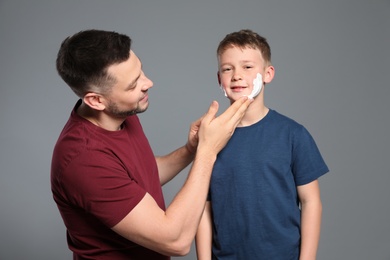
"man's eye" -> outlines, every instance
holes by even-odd
[[[224,72],[232,70],[229,68],[223,68],[222,71]]]
[[[136,88],[137,84],[138,83],[133,83],[135,84],[131,84],[127,89],[128,90],[132,90]]]

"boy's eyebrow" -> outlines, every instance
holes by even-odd
[[[253,62],[255,61],[251,60],[241,60],[240,62],[242,63]]]
[[[251,63],[253,63],[256,61],[250,60],[241,60],[240,59],[239,64]],[[230,66],[232,65],[231,62],[226,62],[224,63],[220,63],[219,65],[220,67],[223,66],[229,65]]]
[[[230,65],[232,64],[229,62],[224,62],[226,63],[222,63],[218,64],[221,66]]]

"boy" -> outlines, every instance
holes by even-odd
[[[274,68],[271,63],[271,55],[270,48],[265,38],[250,30],[242,30],[227,35],[220,43],[217,50],[218,64],[218,80],[222,89],[232,103],[243,95],[250,96],[257,80],[261,81],[260,92],[254,99],[225,148],[219,153],[213,169],[208,201],[203,214],[196,238],[198,259],[268,259],[315,259],[319,240],[322,207],[318,182],[318,178],[329,171],[312,137],[303,126],[265,106],[264,101],[264,86],[272,81],[274,74]]]

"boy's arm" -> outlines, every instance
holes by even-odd
[[[320,232],[322,209],[322,205],[320,197],[320,191],[319,187],[318,180],[315,180],[308,184],[297,187],[299,197],[301,205],[301,241],[300,260],[315,260],[317,252],[320,236]]]
[[[212,224],[211,207],[211,203],[208,201],[206,204],[198,229],[195,239],[196,247],[197,259],[200,260],[211,260],[212,252],[211,254],[212,248]]]

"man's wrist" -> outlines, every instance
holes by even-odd
[[[185,146],[186,150],[193,156],[196,154],[197,149],[198,148],[194,147],[187,142]]]

